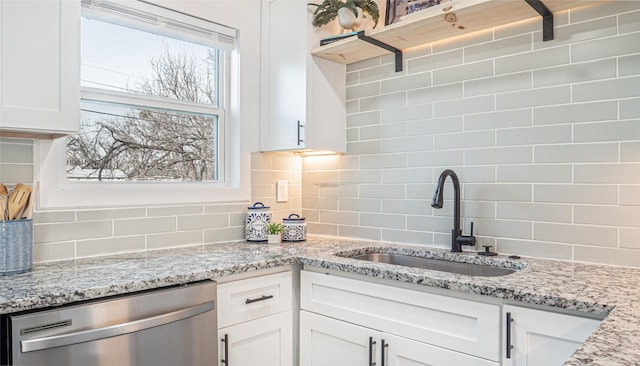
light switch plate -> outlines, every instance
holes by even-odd
[[[278,180],[276,184],[276,202],[287,202],[288,200],[288,181],[286,180]]]

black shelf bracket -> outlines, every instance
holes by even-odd
[[[395,54],[395,72],[399,72],[403,70],[403,60],[402,51],[394,47],[377,40],[368,36],[366,36],[364,31],[358,31],[357,36],[360,39],[367,42],[384,49],[389,51]]]
[[[553,30],[554,23],[553,18],[553,14],[544,3],[540,0],[525,0],[528,4],[542,16],[543,20],[543,41],[549,41],[554,39],[554,28]]]

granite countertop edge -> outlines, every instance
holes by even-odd
[[[0,277],[0,314],[19,312],[211,279],[247,272],[298,264],[467,293],[488,296],[516,302],[573,310],[604,318],[601,325],[564,365],[637,365],[640,359],[640,351],[636,346],[640,341],[640,325],[639,306],[635,304],[640,288],[636,280],[640,274],[640,269],[633,268],[527,258],[514,261],[504,256],[481,257],[469,252],[453,256],[445,250],[421,246],[328,237],[311,237],[305,242],[284,244],[277,246],[244,242],[228,242],[176,249],[145,252],[36,264],[32,271],[24,274]],[[475,277],[361,261],[336,255],[340,253],[347,254],[389,250],[401,253],[425,255],[519,269],[514,274],[500,277]]]

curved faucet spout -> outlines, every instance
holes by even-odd
[[[461,252],[461,245],[475,245],[475,237],[473,237],[473,232],[468,236],[463,236],[460,223],[460,189],[459,180],[456,173],[450,169],[446,169],[440,174],[431,205],[433,208],[440,209],[443,207],[443,198],[444,184],[447,177],[450,177],[454,188],[454,213],[453,211],[454,223],[452,233],[452,237],[451,252]]]

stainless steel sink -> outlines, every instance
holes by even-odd
[[[347,257],[348,258],[410,267],[433,270],[452,273],[474,276],[492,277],[509,275],[516,271],[512,269],[471,263],[456,262],[444,260],[421,257],[390,253],[369,253]]]

